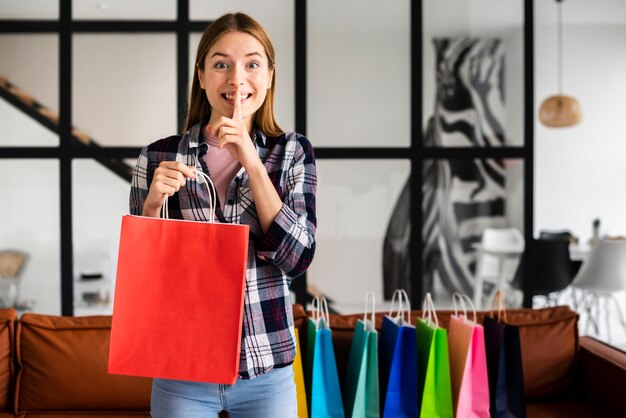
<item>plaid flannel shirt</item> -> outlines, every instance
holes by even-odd
[[[259,223],[247,173],[243,168],[237,173],[229,185],[223,210],[217,205],[216,217],[222,222],[246,224],[250,226],[250,237],[244,303],[240,368],[240,377],[246,379],[253,378],[274,368],[283,367],[292,363],[295,355],[295,338],[290,290],[291,280],[305,272],[312,260],[315,249],[314,233],[316,228],[315,197],[317,179],[314,155],[310,142],[303,136],[290,132],[276,138],[267,137],[257,130],[254,136],[255,146],[283,203],[280,211],[264,235]],[[211,176],[203,158],[209,148],[202,136],[202,124],[197,124],[183,134],[159,140],[142,149],[134,170],[130,195],[130,214],[141,215],[154,172],[162,161],[177,161],[198,167]],[[168,201],[169,217],[174,218],[201,221],[208,221],[209,210],[207,189],[196,181],[187,180],[186,185]]]

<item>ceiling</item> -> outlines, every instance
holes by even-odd
[[[124,20],[129,19],[170,20],[175,18],[177,0],[73,0],[73,18],[78,19],[115,19]],[[626,0],[563,0],[563,19],[565,24],[626,24]],[[0,4],[0,19],[58,19],[58,0],[3,0]],[[538,24],[553,24],[556,20],[556,2],[548,0],[535,0],[535,19]],[[211,16],[193,15],[195,11],[202,13],[210,8],[207,0],[190,0],[190,9],[192,13],[191,19],[207,19]],[[478,6],[484,11],[490,7],[480,7],[480,3],[490,4],[490,0],[464,0],[474,6]],[[244,0],[230,1],[229,4],[244,9],[251,2]],[[501,23],[506,23],[507,17],[503,16]],[[424,0],[424,2],[435,2],[440,0]],[[352,0],[355,5],[359,4],[359,0]]]

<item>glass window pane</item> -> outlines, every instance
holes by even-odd
[[[294,97],[294,74],[295,70],[294,63],[294,2],[290,0],[278,0],[272,2],[272,7],[268,7],[268,3],[251,0],[228,0],[212,1],[190,0],[190,19],[195,20],[214,20],[226,13],[239,11],[248,14],[260,23],[268,33],[273,44],[276,56],[276,69],[275,78],[276,84],[275,107],[275,116],[281,128],[288,131],[293,131],[295,126]],[[194,61],[200,36],[196,38],[193,34],[190,43],[190,59]]]
[[[74,309],[76,315],[111,314],[117,261],[117,250],[122,215],[128,214],[128,206],[130,183],[108,167],[94,160],[84,159],[73,161],[73,205],[74,273]],[[125,164],[134,165],[135,161],[124,161]]]
[[[16,302],[18,308],[22,311],[29,306],[32,312],[59,315],[61,311],[60,272],[59,185],[59,163],[55,160],[10,159],[0,161],[0,177],[6,180],[3,189],[3,205],[0,205],[0,219],[5,220],[0,229],[0,251],[12,250],[26,253],[26,262],[17,273],[17,288],[3,285],[0,295],[0,299],[6,304]]]
[[[58,126],[58,36],[47,34],[2,34],[0,38],[0,56],[7,58],[0,60],[0,118],[3,122],[0,126],[0,146],[55,146],[59,143],[57,135],[48,127],[44,125],[47,120],[52,127]]]
[[[317,160],[318,172],[317,210],[318,224],[316,239],[317,244],[315,258],[307,273],[307,284],[333,300],[333,308],[342,313],[363,311],[365,291],[376,291],[377,307],[384,306],[383,298],[382,259],[383,240],[398,197],[409,176],[410,162],[405,160]]]
[[[189,71],[188,96],[189,97],[194,76],[197,77],[195,69],[195,62],[197,50],[198,45],[201,38],[201,33],[191,33],[189,37],[189,63],[188,67]]]
[[[73,36],[74,55],[73,70],[73,125],[101,146],[141,146],[177,133],[176,71],[176,44],[174,35],[152,34],[130,35],[126,34],[106,35],[83,34]]]
[[[451,146],[490,147],[506,145],[513,146],[523,146],[524,92],[524,70],[523,47],[524,14],[522,0],[424,0],[423,5],[423,86],[424,131],[431,124],[433,128],[425,137],[425,144],[433,146]]]
[[[123,0],[73,0],[72,7],[73,19],[110,20],[175,20],[177,11],[176,0],[160,0],[155,3],[154,0],[135,0],[131,1]]]
[[[479,160],[424,160],[424,195],[422,204],[424,224],[424,289],[439,295],[450,296],[454,291],[473,295],[476,266],[476,246],[481,240],[481,233],[488,227],[513,227],[524,233],[523,216],[523,180],[524,172],[522,160],[514,159],[499,160],[493,159]],[[512,278],[518,260],[514,260],[508,268],[508,277]]]
[[[2,7],[0,7],[0,19],[12,19],[37,20],[41,19],[50,20],[54,20],[58,19],[59,7],[59,0],[2,0]]]
[[[372,0],[319,0],[308,3],[307,74],[307,124],[308,134],[316,146],[342,147],[351,146],[391,147],[410,146],[410,16],[409,0],[383,2]]]

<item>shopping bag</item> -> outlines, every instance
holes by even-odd
[[[378,352],[378,335],[375,325],[375,300],[373,292],[366,292],[366,307],[363,320],[358,320],[355,329],[349,354],[344,387],[344,404],[347,417],[380,417],[379,398]]]
[[[389,376],[391,368],[396,344],[400,328],[408,322],[407,319],[408,314],[404,300],[406,293],[403,289],[396,289],[392,296],[390,310],[388,314],[383,317],[380,336],[379,347],[379,369],[380,391],[380,404],[383,409],[384,407]],[[394,310],[396,302],[398,306],[397,310]]]
[[[439,326],[435,310],[430,293],[427,292],[423,308],[424,316],[417,321],[416,331],[418,362],[418,403],[421,417],[438,417],[453,418],[453,411],[450,376],[447,335],[446,330]]]
[[[302,361],[300,346],[299,333],[297,328],[295,329],[296,341],[296,355],[293,362],[294,378],[296,386],[297,402],[297,412],[299,418],[308,418],[307,398],[304,380]]]
[[[502,294],[499,290],[494,301],[498,304],[498,316],[493,318],[493,310],[491,315],[484,318],[484,330],[490,397],[490,413],[493,418],[507,417],[526,418],[524,390],[523,369],[522,364],[519,331],[517,326],[506,324],[506,314],[502,301]]]
[[[389,315],[383,316],[379,350],[379,367],[382,417],[418,417],[417,400],[417,353],[415,327],[410,325],[410,302],[404,290],[396,290],[392,297],[392,306]],[[396,297],[399,305],[397,315],[393,315],[393,309]],[[404,297],[406,306],[402,301]]]
[[[471,300],[467,296],[456,293],[453,297],[455,308],[455,314],[451,316],[448,331],[448,338],[452,394],[455,416],[459,418],[489,418],[489,386],[488,382],[483,327],[476,323],[476,313]],[[473,320],[468,319],[465,307],[466,300],[473,312]],[[457,299],[465,312],[460,316],[457,311]]]
[[[310,416],[314,418],[331,417],[335,418],[344,417],[344,411],[331,333],[326,299],[316,297],[314,301],[313,318],[309,318],[308,350],[311,354],[307,353],[307,360],[311,362],[307,367],[311,372]]]
[[[246,274],[249,227],[244,225],[214,223],[214,204],[207,222],[200,222],[131,216],[124,216],[122,220],[112,323],[108,369],[110,373],[119,374],[228,384],[237,381],[240,357],[244,287]],[[210,187],[210,178],[199,171],[198,181]],[[166,215],[167,202],[164,206]]]

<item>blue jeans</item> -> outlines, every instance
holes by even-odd
[[[274,369],[267,373],[250,380],[238,379],[234,385],[227,385],[163,379],[154,379],[152,387],[151,414],[153,418],[209,418],[217,417],[219,412],[223,410],[228,412],[230,418],[267,417],[283,417],[288,418],[297,417],[297,408],[296,391],[292,366]]]

